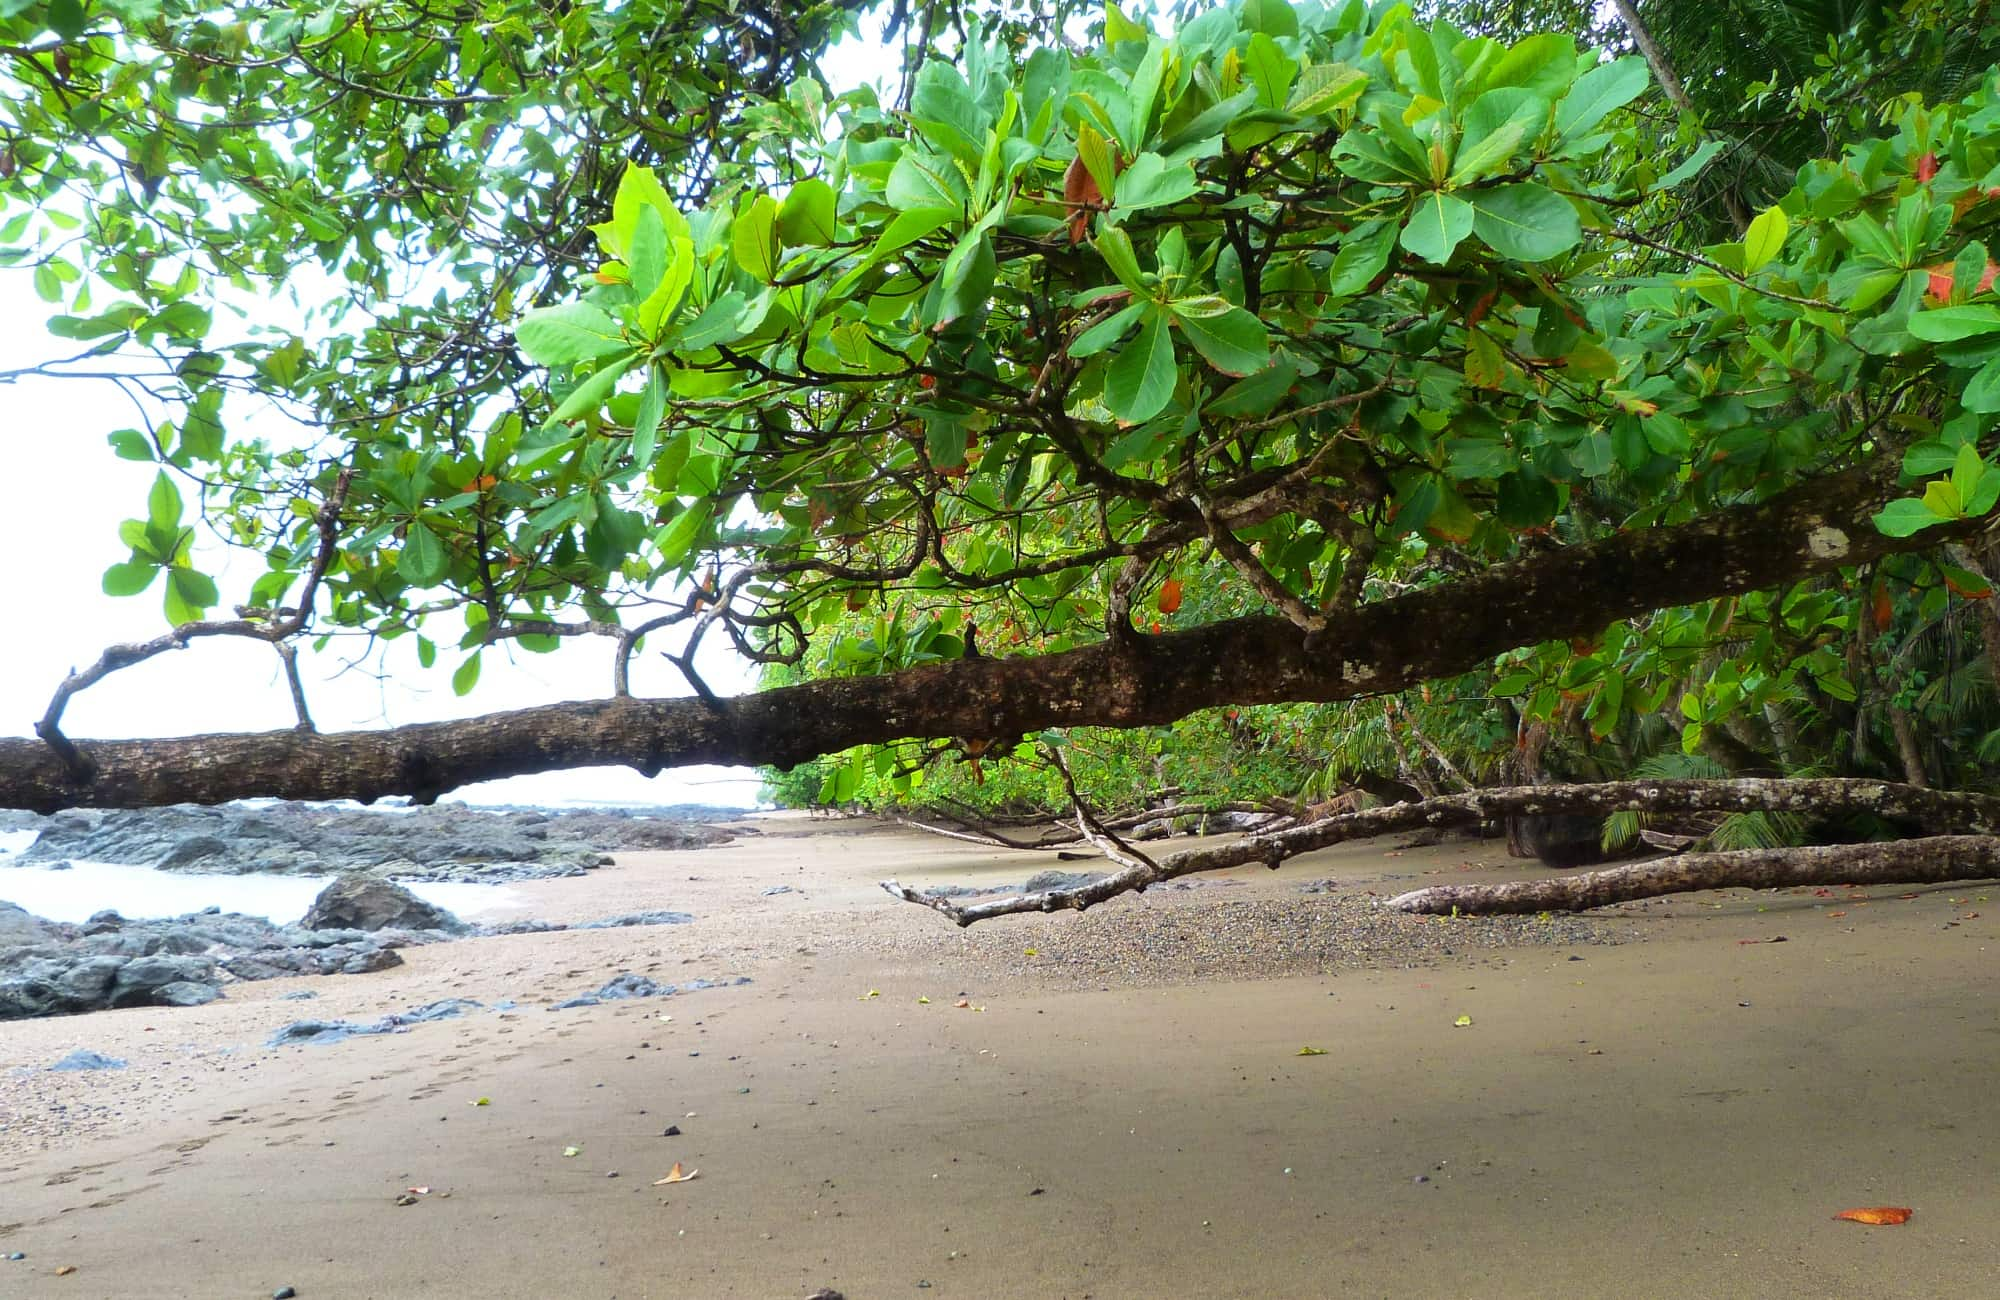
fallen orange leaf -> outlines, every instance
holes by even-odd
[[[1904,1207],[1874,1207],[1844,1210],[1833,1217],[1838,1220],[1845,1220],[1872,1225],[1899,1225],[1907,1222],[1912,1216],[1914,1210]]]
[[[1831,919],[1845,917],[1847,912],[1842,910],[1827,912],[1827,916]]]
[[[663,1178],[654,1182],[654,1186],[673,1184],[691,1181],[698,1177],[700,1170],[684,1171],[682,1162],[676,1162],[667,1175]]]

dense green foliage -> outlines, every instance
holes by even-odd
[[[325,6],[66,0],[5,7],[4,243],[91,358],[124,357],[176,405],[173,420],[109,435],[118,453],[162,466],[108,593],[164,588],[174,622],[228,603],[275,611],[322,556],[321,512],[339,506],[317,623],[456,648],[458,689],[473,689],[486,646],[601,635],[623,661],[643,633],[680,654],[712,632],[787,678],[884,672],[971,654],[1024,655],[1265,609],[1316,632],[1372,599],[1559,546],[1691,519],[1847,466],[1900,456],[1909,488],[1877,521],[1895,536],[1990,513],[1999,494],[2000,319],[1986,267],[2000,207],[2000,91],[1945,57],[1957,11],[1929,8],[1773,92],[1732,86],[1738,63],[1696,83],[1703,111],[1685,122],[1651,95],[1647,65],[1552,30],[1500,41],[1505,11],[1239,0],[1150,25],[1108,8],[1077,47],[1032,12],[983,29],[971,7],[905,24],[904,102],[828,87],[813,61],[850,10],[486,0]],[[1501,776],[1522,737],[1555,769],[1622,769],[1676,749],[1740,767],[1909,768],[1911,714],[1938,722],[1912,745],[1933,779],[1970,780],[2000,753],[1990,661],[1970,672],[1977,556],[1913,556],[1837,581],[1659,612],[1588,642],[1543,644],[1418,697],[1194,719],[1163,735],[1066,741],[1097,764],[1092,789],[1323,790],[1363,769],[1421,783]],[[966,737],[939,790],[967,802],[1049,798],[1047,774],[995,774],[1019,737]],[[824,765],[827,797],[906,793],[926,754],[911,746]],[[249,591],[224,597],[190,558],[191,508],[268,565]],[[1787,172],[1714,178],[1737,153],[1712,97],[1746,95],[1815,142],[1756,127],[1755,151]],[[1753,203],[1741,228],[1702,212],[1704,186]],[[297,428],[246,424],[247,395],[276,404]],[[1876,95],[1880,67],[1946,97]]]

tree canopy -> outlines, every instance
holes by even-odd
[[[1972,550],[2000,499],[2000,312],[1986,243],[2000,218],[2000,91],[1989,71],[1937,103],[1916,92],[1868,101],[1863,128],[1761,194],[1741,224],[1691,221],[1685,197],[1729,147],[1701,111],[1658,99],[1645,57],[1397,5],[1240,0],[1157,18],[898,6],[883,19],[905,58],[889,94],[830,85],[818,59],[860,7],[494,0],[318,5],[61,0],[0,6],[0,245],[33,279],[83,369],[144,386],[171,415],[107,435],[119,455],[160,465],[107,594],[161,593],[169,629],[60,683],[36,739],[0,740],[0,804],[43,809],[250,797],[428,797],[482,778],[588,763],[798,762],[838,751],[831,796],[869,775],[914,780],[905,741],[998,756],[1048,728],[1161,724],[1210,707],[1366,700],[1476,673],[1478,697],[1598,739],[1676,713],[1686,751],[1726,743],[1775,705],[1866,706],[1877,667],[1854,650],[1896,617],[1991,595]],[[471,692],[493,647],[603,640],[606,699],[377,732],[317,733],[295,667],[296,731],[174,740],[70,739],[60,726],[67,698],[133,661],[213,635],[316,643],[341,632],[415,641]],[[693,645],[711,636],[772,667],[767,690],[720,699],[693,672]],[[190,545],[200,525],[264,559],[247,591],[220,592]],[[636,697],[629,662],[664,650],[695,688],[687,700]]]

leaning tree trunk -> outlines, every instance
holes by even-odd
[[[1960,835],[1872,843],[1695,854],[1562,877],[1479,886],[1436,886],[1389,898],[1386,906],[1408,912],[1440,914],[1481,914],[1580,911],[1625,901],[1712,888],[1777,888],[1850,884],[1903,884],[1992,878],[2000,875],[2000,836]]]

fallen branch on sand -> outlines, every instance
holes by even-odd
[[[1816,885],[1929,883],[2000,876],[2000,837],[1973,835],[1929,837],[1876,843],[1796,847],[1693,854],[1565,876],[1490,885],[1440,886],[1412,891],[1387,900],[1386,906],[1406,912],[1484,914],[1580,911],[1619,902],[1712,888],[1781,888]]]
[[[1856,865],[1879,860],[1881,871],[1912,873],[1869,876],[1869,882],[1975,879],[2000,873],[2000,797],[1852,778],[1780,779],[1750,778],[1720,781],[1674,780],[1492,788],[1327,817],[1288,829],[1181,850],[1153,861],[1119,843],[1118,870],[1088,884],[958,904],[889,879],[881,884],[892,896],[937,910],[962,927],[1007,914],[1086,909],[1111,898],[1184,876],[1258,863],[1275,868],[1290,857],[1343,842],[1421,828],[1469,827],[1507,815],[1607,814],[1615,811],[1690,812],[1790,811],[1824,816],[1866,814],[1913,825],[1930,838],[1865,845],[1694,855],[1589,874],[1619,878],[1626,899],[1729,885],[1764,887],[1762,876],[1771,875],[1775,884],[1810,883],[1797,873],[1816,869],[1833,872],[1833,884],[1858,878],[1811,855],[1852,849]],[[1446,899],[1443,891],[1420,891],[1444,902],[1420,907],[1394,900],[1407,911],[1557,910],[1569,904],[1485,908],[1469,893]],[[1720,858],[1740,867],[1735,878],[1704,870],[1699,864]],[[1592,893],[1570,911],[1620,900]],[[1782,873],[1773,865],[1784,860],[1795,864]],[[1571,877],[1519,886],[1562,883]]]

